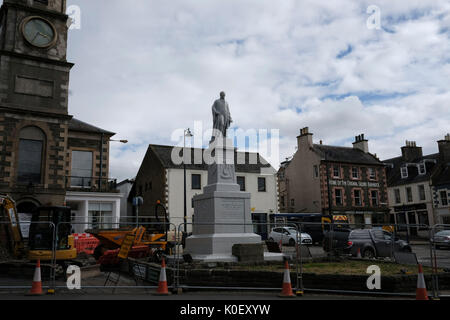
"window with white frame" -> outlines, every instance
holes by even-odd
[[[371,198],[372,206],[378,206],[379,204],[379,198],[378,191],[376,190],[372,190],[371,193]]]
[[[425,190],[425,186],[423,185],[419,185],[418,188],[419,199],[422,201],[426,200]]]
[[[335,189],[335,201],[336,205],[341,206],[343,205],[343,200],[342,189]]]
[[[394,189],[395,199],[395,203],[399,204],[400,202],[401,204],[401,194],[399,189]]]
[[[318,178],[319,176],[319,169],[317,165],[314,165],[313,170],[314,168],[314,178]]]
[[[413,196],[411,187],[407,187],[406,190],[406,194],[407,202],[413,202]]]
[[[340,176],[340,166],[338,165],[334,165],[333,168],[333,177],[335,178],[339,178]]]
[[[408,168],[406,166],[402,166],[404,167],[401,167],[401,178],[403,179],[408,178]]]
[[[419,175],[425,175],[426,173],[426,167],[425,163],[421,163],[417,165],[418,169]]]
[[[90,151],[82,151],[72,150],[71,167],[71,187],[81,187],[86,188],[92,186],[93,159],[93,153]]]
[[[448,202],[447,191],[443,190],[445,191],[440,191],[441,205],[443,206],[447,206],[448,204]]]
[[[113,203],[89,203],[88,208],[89,229],[112,229],[116,227],[113,223]]]
[[[376,172],[375,168],[369,168],[369,179],[372,180],[376,180]]]
[[[359,169],[356,167],[352,167],[352,178],[355,179],[359,179]]]
[[[355,190],[354,191],[354,197],[355,205],[357,206],[361,206],[362,204],[362,200],[361,195],[362,197],[361,190],[357,189]]]

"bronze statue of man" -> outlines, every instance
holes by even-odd
[[[228,103],[225,100],[225,92],[220,92],[220,99],[216,100],[212,106],[213,124],[213,131],[214,129],[213,136],[210,142],[214,142],[216,136],[221,134],[224,139],[227,135],[227,131],[233,121],[230,112]]]

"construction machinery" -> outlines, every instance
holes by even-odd
[[[48,261],[55,259],[58,261],[65,261],[77,258],[77,252],[74,246],[74,239],[71,235],[71,226],[70,222],[71,216],[70,208],[66,207],[39,207],[32,214],[32,218],[29,233],[28,243],[26,244],[21,231],[20,221],[14,200],[9,195],[0,195],[0,220],[1,234],[6,235],[1,238],[6,244],[7,248],[15,259],[22,259]]]
[[[126,236],[130,234],[134,235],[133,245],[128,255],[133,258],[149,258],[152,260],[160,262],[163,254],[170,254],[171,250],[174,246],[173,242],[168,241],[168,230],[169,226],[167,214],[164,206],[158,200],[155,210],[155,217],[156,223],[151,223],[145,226],[137,226],[133,228],[107,229],[98,229],[86,230],[86,232],[96,237],[100,242],[94,251],[94,256],[100,264],[109,264],[113,261],[119,261],[116,259],[119,249]]]

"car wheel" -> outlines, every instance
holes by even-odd
[[[275,242],[273,238],[271,238],[267,239],[271,242]]]
[[[365,249],[363,253],[363,258],[370,259],[371,259],[375,258],[375,254],[373,250],[371,249]]]
[[[296,241],[294,239],[290,239],[289,242],[289,246],[295,246]]]
[[[403,249],[403,252],[410,253],[412,252],[412,249],[409,247],[407,247]]]

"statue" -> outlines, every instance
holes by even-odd
[[[230,112],[228,103],[225,100],[225,92],[220,92],[220,99],[216,100],[212,106],[213,124],[213,135],[210,143],[212,143],[217,135],[221,134],[224,139],[227,135],[227,131],[233,121]]]

